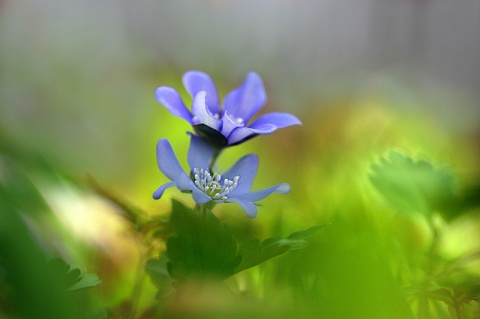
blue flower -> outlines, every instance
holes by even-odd
[[[191,111],[186,107],[177,91],[170,87],[162,86],[156,89],[155,96],[159,103],[163,104],[173,115],[180,117],[192,124],[196,133],[204,138],[211,144],[218,148],[235,145],[243,142],[258,135],[272,134],[276,129],[302,123],[292,114],[276,112],[266,114],[259,117],[248,126],[246,125],[265,103],[267,98],[261,78],[255,73],[249,73],[241,86],[229,93],[225,98],[222,106],[219,100],[217,90],[211,78],[205,73],[198,71],[190,71],[185,73],[182,79],[185,87],[193,99]]]
[[[283,183],[261,190],[252,192],[250,191],[258,166],[258,158],[255,154],[250,154],[243,157],[238,161],[227,171],[221,175],[216,171],[212,171],[209,167],[209,160],[213,154],[214,150],[207,142],[198,136],[191,134],[191,141],[188,153],[188,162],[191,169],[189,175],[184,171],[177,159],[170,144],[167,139],[160,139],[157,144],[157,160],[160,170],[172,181],[163,185],[156,190],[153,195],[153,199],[160,199],[166,189],[171,187],[175,187],[184,192],[191,192],[196,203],[199,204],[205,204],[212,201],[217,204],[223,202],[239,204],[249,217],[255,217],[257,214],[256,202],[268,196],[274,192],[282,194],[287,194],[290,190],[290,185]]]

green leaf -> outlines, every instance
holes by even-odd
[[[96,286],[100,284],[101,282],[96,274],[84,274],[86,275],[82,275],[81,279],[79,282],[67,289],[67,291],[74,291],[82,289],[91,288]]]
[[[56,278],[57,282],[65,289],[66,289],[76,284],[81,281],[81,271],[78,269],[73,269],[63,260],[59,258],[54,258],[49,261],[47,267],[48,271],[50,272],[52,277]]]
[[[5,193],[14,204],[16,206],[22,209],[23,212],[32,216],[44,213],[52,213],[48,205],[38,189],[23,169],[10,159],[5,157],[0,157],[0,185],[3,186],[1,191]]]
[[[101,282],[95,274],[82,275],[82,272],[77,268],[73,268],[69,265],[62,259],[58,258],[54,258],[48,262],[47,269],[53,279],[54,278],[57,283],[61,287],[66,291],[71,291],[93,287],[101,283]]]
[[[167,265],[168,260],[163,255],[157,259],[152,259],[148,260],[145,266],[146,271],[149,275],[153,282],[157,287],[161,287],[170,277],[168,272]]]
[[[304,230],[297,231],[289,235],[287,238],[291,240],[304,240],[315,234],[317,232],[324,227],[328,225],[329,224],[323,224],[325,225],[320,225],[314,226]]]
[[[215,277],[221,279],[226,278],[232,274],[234,269],[240,262],[241,257],[237,255],[237,245],[229,229],[224,225],[212,214],[210,210],[205,209],[201,212],[190,209],[177,201],[173,200],[172,205],[171,223],[175,236],[169,237],[167,241],[167,256],[169,260],[167,264],[167,268],[171,276],[176,279],[184,279],[190,277]]]
[[[451,291],[445,288],[441,288],[439,289],[425,292],[421,294],[419,294],[428,298],[442,301],[446,304],[449,305],[453,305],[454,303],[454,297]]]
[[[291,250],[303,248],[308,243],[304,240],[312,235],[325,226],[326,225],[319,225],[300,231],[294,232],[286,238],[269,238],[261,242],[258,239],[252,240],[240,246],[239,251],[241,258],[241,262],[235,269],[235,274],[241,271],[258,265],[270,259],[283,254]]]
[[[447,169],[434,167],[433,165],[425,161],[415,161],[411,158],[397,151],[391,151],[388,155],[380,160],[380,162],[371,166],[372,173],[370,179],[373,185],[380,194],[400,213],[412,218],[420,216],[428,216],[435,211],[442,213],[444,217],[449,217],[450,208],[458,201],[453,192],[454,186],[454,175]]]
[[[6,190],[0,180],[0,256],[3,280],[8,284],[12,297],[10,306],[18,313],[18,318],[80,318],[78,311],[68,300],[65,290],[65,282],[71,282],[76,280],[76,271],[70,275],[60,263],[51,267],[47,263],[45,253],[26,223],[23,207],[18,207],[16,199],[11,198],[10,193]]]
[[[248,242],[240,246],[239,253],[242,257],[241,262],[234,271],[237,273],[243,270],[253,267],[262,263],[267,260],[280,255],[287,252],[290,248],[289,244],[281,241],[282,239],[275,238],[271,238],[261,243],[256,239]]]
[[[480,184],[475,184],[477,185],[472,185],[464,189],[460,198],[459,203],[459,210],[464,211],[468,211],[473,210],[471,211],[478,214],[479,210],[474,208],[479,208],[480,206]]]

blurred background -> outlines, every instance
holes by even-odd
[[[50,251],[97,274],[102,281],[95,305],[114,307],[129,295],[133,279],[130,260],[138,257],[138,240],[118,215],[118,208],[99,197],[88,184],[88,176],[123,199],[153,213],[168,213],[170,197],[190,200],[174,190],[158,203],[151,199],[152,192],[166,180],[156,166],[155,145],[158,138],[168,137],[182,163],[186,164],[188,124],[165,111],[152,94],[159,85],[175,86],[189,106],[191,100],[181,84],[182,73],[194,69],[210,73],[222,98],[241,83],[248,72],[255,71],[263,78],[269,100],[261,112],[281,111],[293,113],[304,123],[226,150],[219,162],[226,167],[247,152],[259,152],[261,160],[259,176],[254,185],[256,190],[282,181],[292,184],[292,194],[265,199],[257,220],[248,220],[237,207],[218,208],[218,212],[241,237],[281,235],[316,224],[336,222],[339,228],[330,228],[303,264],[302,272],[322,271],[324,286],[314,279],[297,286],[293,259],[273,262],[266,275],[259,270],[246,279],[258,300],[264,300],[267,291],[281,291],[269,304],[277,307],[297,289],[313,292],[306,302],[313,308],[321,299],[327,317],[361,318],[365,304],[338,314],[338,298],[360,299],[372,309],[364,318],[390,318],[374,300],[379,296],[404,319],[410,315],[391,288],[395,277],[388,271],[391,247],[383,242],[386,235],[408,247],[406,254],[422,252],[431,237],[424,224],[399,219],[371,187],[368,177],[370,165],[392,148],[452,169],[458,176],[458,185],[475,185],[479,181],[480,95],[480,0],[242,0],[144,0],[138,1],[0,0],[0,181],[13,171],[27,177],[63,227],[49,225],[59,234],[49,239]],[[470,216],[455,225],[474,247],[478,239],[478,219]],[[459,250],[458,237],[452,236],[448,257]],[[372,289],[365,288],[380,271],[381,275]],[[360,252],[361,245],[372,248],[369,256]],[[354,271],[347,265],[352,257],[358,262]],[[280,272],[280,262],[288,264],[287,274]],[[262,279],[270,284],[269,289],[261,288]],[[275,284],[283,280],[286,288],[279,289]],[[314,256],[327,255],[329,263]],[[57,240],[68,238],[65,248]],[[252,302],[252,312],[261,306]]]
[[[133,187],[131,178],[146,169],[146,157],[152,161],[153,141],[162,136],[163,122],[180,123],[168,116],[154,99],[153,92],[158,85],[170,85],[182,90],[180,77],[186,70],[197,69],[210,73],[223,94],[240,84],[247,72],[256,71],[264,79],[269,99],[266,109],[294,112],[300,116],[327,106],[326,99],[344,99],[365,94],[384,95],[387,99],[386,108],[426,110],[448,129],[475,131],[478,127],[480,110],[478,106],[480,77],[480,3],[475,0],[461,0],[454,3],[446,0],[289,1],[285,0],[239,1],[103,1],[99,3],[65,1],[3,0],[1,4],[0,92],[2,134],[18,145],[46,154],[60,165],[77,174],[89,172],[115,183],[122,179]]]

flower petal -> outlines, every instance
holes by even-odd
[[[194,201],[198,204],[204,204],[212,200],[212,198],[200,190],[194,185],[195,186],[192,190],[192,194]],[[195,184],[193,182],[193,181],[191,183]]]
[[[174,115],[182,118],[186,120],[191,124],[193,116],[191,112],[186,107],[177,91],[175,89],[168,87],[162,86],[155,89],[155,96],[158,102],[162,104],[166,107],[168,111]]]
[[[253,154],[248,154],[239,160],[227,171],[222,175],[225,178],[232,180],[236,176],[240,176],[236,187],[232,191],[229,196],[233,196],[236,194],[244,194],[249,192],[252,186],[253,180],[257,173],[258,165],[259,160],[257,155]]]
[[[224,136],[228,138],[228,137],[234,129],[236,129],[240,127],[244,127],[243,121],[242,123],[239,123],[233,120],[232,119],[226,110],[222,118],[222,128],[221,132],[223,135]]]
[[[264,135],[273,133],[277,128],[275,125],[267,124],[265,126],[259,127],[253,129],[248,127],[240,127],[232,131],[228,137],[228,145],[231,146],[239,144],[245,141],[258,135]]]
[[[293,125],[301,125],[300,120],[293,115],[288,113],[275,112],[273,113],[269,113],[261,116],[254,121],[249,127],[255,129],[261,128],[267,125],[274,125],[278,128],[282,128]]]
[[[203,204],[208,202],[212,200],[209,196],[197,188],[197,187],[190,177],[184,172],[182,172],[179,176],[176,184],[178,189],[182,191],[191,191],[194,201],[199,204]]]
[[[173,187],[177,184],[176,183],[172,181],[172,182],[167,183],[158,188],[153,194],[153,198],[158,200],[159,199],[161,198],[164,192],[167,188]]]
[[[249,217],[253,218],[257,216],[257,208],[255,204],[251,202],[239,199],[238,199],[233,198],[226,201],[239,204],[245,212]]]
[[[248,74],[241,86],[231,92],[225,97],[224,104],[224,110],[236,118],[242,119],[244,123],[247,123],[250,119],[265,103],[267,98],[261,78],[254,72]]]
[[[242,194],[237,194],[239,195],[232,194],[229,196],[229,200],[237,199],[238,200],[243,200],[253,202],[255,202],[265,198],[274,192],[282,194],[287,194],[291,190],[290,186],[286,183],[282,183],[277,185],[276,185],[269,188],[253,192],[246,193]]]
[[[193,98],[201,91],[206,91],[206,103],[209,109],[212,114],[220,113],[220,105],[216,88],[214,83],[210,77],[206,73],[198,71],[189,71],[184,74],[182,79],[185,87],[192,97]]]
[[[207,142],[199,136],[195,135],[191,133],[187,133],[191,135],[190,146],[188,152],[188,162],[191,169],[195,168],[204,169],[208,169],[210,160],[212,157],[214,152],[214,148]]]
[[[163,174],[173,181],[178,177],[180,173],[184,172],[178,161],[168,140],[166,139],[160,139],[157,144],[156,150],[157,162],[159,167]]]
[[[194,115],[193,121],[192,119],[193,124],[197,124],[201,123],[206,125],[216,130],[220,129],[222,122],[221,120],[214,117],[206,105],[206,91],[201,91],[195,95],[192,105],[192,111]]]
[[[193,188],[196,188],[195,184],[194,184],[189,176],[184,172],[181,172],[176,181],[176,185],[179,190],[182,191],[192,191]]]

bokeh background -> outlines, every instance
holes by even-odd
[[[237,279],[237,290],[248,296],[239,304],[230,295],[221,311],[260,311],[265,304],[282,314],[285,299],[289,310],[295,308],[296,296],[302,295],[305,316],[322,312],[326,318],[391,318],[395,312],[402,319],[413,315],[395,289],[400,285],[390,269],[396,260],[391,245],[400,245],[408,257],[425,251],[431,235],[424,223],[401,218],[371,186],[369,179],[370,165],[392,148],[454,170],[460,186],[479,184],[480,94],[480,2],[476,0],[256,0],[144,0],[140,1],[2,0],[0,6],[0,176],[4,179],[13,171],[26,176],[48,205],[56,222],[40,223],[39,229],[55,229],[45,240],[50,251],[99,276],[103,283],[96,288],[93,307],[117,309],[130,294],[136,273],[132,262],[141,256],[138,240],[118,213],[118,207],[101,198],[92,187],[92,177],[107,190],[151,213],[164,214],[170,209],[169,196],[189,202],[189,197],[172,190],[159,202],[151,200],[151,193],[166,180],[156,167],[155,144],[159,138],[168,137],[182,163],[186,164],[188,124],[168,113],[153,97],[154,89],[162,84],[177,88],[188,104],[189,98],[180,82],[183,72],[194,69],[206,72],[215,80],[221,97],[239,85],[250,70],[259,73],[266,86],[268,101],[262,112],[281,111],[293,113],[304,123],[227,150],[219,160],[226,168],[247,151],[259,153],[261,160],[259,175],[253,187],[258,189],[283,181],[292,184],[292,194],[265,199],[256,220],[246,218],[238,207],[218,208],[218,213],[242,239],[283,235],[315,224],[332,223],[305,254],[299,253],[274,261]],[[451,235],[444,246],[446,257],[477,249],[479,219],[468,215],[449,228]],[[211,301],[208,289],[191,287],[185,291],[188,306],[176,305],[172,313],[191,307],[189,293]],[[152,283],[147,282],[141,305],[146,308],[156,296]],[[211,289],[214,298],[225,297],[224,287]],[[439,319],[448,315],[447,310],[438,310]]]

